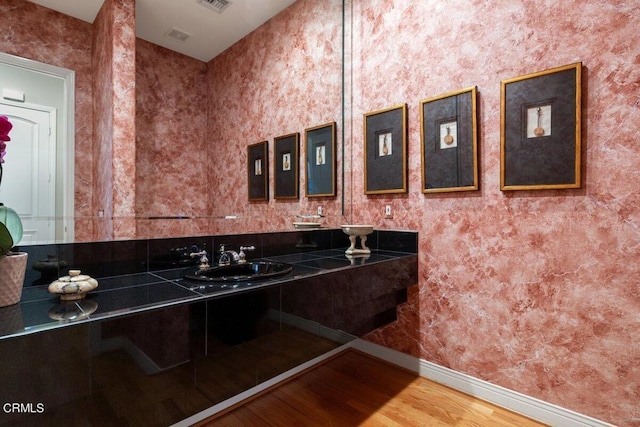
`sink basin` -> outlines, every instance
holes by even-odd
[[[185,279],[212,282],[233,282],[259,280],[281,276],[288,274],[292,271],[293,266],[285,263],[263,261],[261,262],[249,262],[242,264],[235,264],[224,266],[216,266],[204,269],[189,270],[184,276]]]

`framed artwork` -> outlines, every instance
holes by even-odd
[[[365,194],[407,193],[407,110],[406,103],[385,109],[364,114],[365,153],[364,157],[365,181]]]
[[[254,144],[248,146],[248,195],[249,201],[266,201],[269,199],[268,188],[269,176],[268,153],[268,140]]]
[[[425,100],[420,102],[421,120],[422,193],[428,193],[478,190],[477,133],[477,116],[476,109],[477,89],[476,86]]]
[[[299,147],[299,132],[286,135],[275,138],[274,159],[274,168],[275,184],[274,199],[299,199],[299,193],[298,189],[299,183],[299,157],[298,153]]]
[[[581,77],[582,63],[575,63],[569,65],[506,80],[501,82],[501,190],[525,190],[581,188]]]
[[[306,129],[305,132],[306,174],[306,193],[307,197],[313,197],[336,196],[336,157],[335,153],[336,143],[336,122],[330,123]]]

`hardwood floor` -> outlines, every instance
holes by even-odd
[[[237,426],[403,426],[490,426],[495,427],[506,426],[531,427],[545,425],[420,377],[403,369],[353,350],[349,350],[320,365],[316,366],[283,384],[279,384],[251,400],[197,424],[198,427]]]
[[[168,426],[206,409],[248,388],[339,346],[339,344],[291,327],[267,325],[257,338],[235,345],[229,345],[219,342],[208,342],[209,355],[198,354],[189,362],[155,374],[146,374],[126,351],[119,349],[95,355],[90,359],[90,394],[83,393],[59,405],[47,406],[43,414],[16,414],[10,419],[0,418],[0,424],[15,427],[74,425],[81,426]],[[349,350],[283,383],[278,384],[254,398],[198,424],[198,426],[392,426],[539,426],[543,425],[430,381],[395,366],[354,350]]]

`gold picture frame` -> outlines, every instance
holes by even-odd
[[[249,201],[268,201],[269,197],[269,172],[268,149],[268,141],[262,141],[248,146],[248,197]]]
[[[297,132],[274,138],[274,199],[299,199],[299,133]]]
[[[434,193],[478,190],[477,107],[477,88],[474,86],[420,101],[421,134],[422,188],[422,193]]]
[[[364,164],[365,194],[407,193],[407,108],[406,103],[364,114],[364,128],[365,146]]]
[[[579,62],[502,81],[501,86],[501,170],[500,185],[502,191],[515,190],[567,189],[581,188],[581,77],[582,63]]]
[[[306,197],[332,197],[336,195],[336,122],[329,123],[305,129],[306,177]]]

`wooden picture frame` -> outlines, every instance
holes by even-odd
[[[268,201],[269,197],[269,172],[268,149],[268,141],[265,141],[254,144],[248,146],[248,197],[249,201]]]
[[[407,107],[405,103],[385,109],[364,114],[364,131],[365,143],[364,164],[365,194],[407,193]]]
[[[477,89],[475,86],[420,101],[421,123],[422,193],[428,193],[467,191],[478,190],[477,112],[476,106],[477,98]]]
[[[329,123],[305,129],[306,179],[306,197],[331,197],[336,195],[336,122]]]
[[[274,138],[274,198],[277,199],[299,199],[299,133],[292,133]]]
[[[501,81],[501,190],[573,189],[581,187],[581,76],[582,64],[580,62]]]

